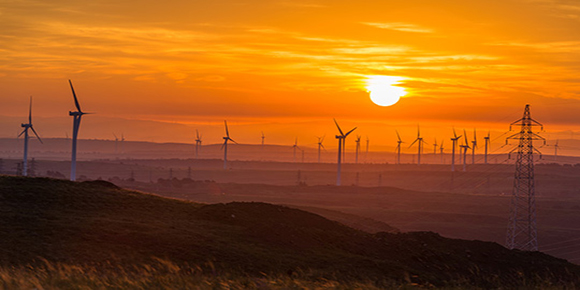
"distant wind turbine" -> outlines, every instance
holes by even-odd
[[[438,144],[436,138],[434,140],[434,145],[433,143],[434,149],[434,155],[436,155],[437,151]]]
[[[476,129],[474,129],[474,138],[472,142],[471,141],[472,145],[472,164],[475,164],[475,151],[477,148],[477,142]]]
[[[463,171],[466,171],[466,165],[467,161],[466,160],[467,152],[470,147],[469,144],[465,130],[464,131],[464,145],[460,145],[460,148],[464,149],[463,150]]]
[[[340,135],[335,136],[338,141],[339,146],[338,149],[337,173],[337,186],[341,186],[341,162],[343,145],[346,138],[346,137],[356,129],[356,127],[352,129],[345,134],[343,132],[335,119],[334,120],[334,121],[339,131]]]
[[[223,136],[224,142],[221,148],[224,150],[224,169],[227,169],[227,153],[228,141],[232,141],[233,143],[238,144],[235,140],[231,139],[229,135],[229,129],[228,131],[227,121],[224,121],[225,127],[226,136],[224,138]]]
[[[297,139],[296,137],[294,145],[292,146],[293,150],[293,162],[296,162],[296,150],[299,149],[301,150],[299,146],[297,144]]]
[[[357,138],[355,140],[356,144],[355,155],[355,164],[358,164],[358,159],[360,148],[360,146],[361,136],[358,136],[357,134]]]
[[[113,134],[115,138],[115,144],[114,142],[115,148],[115,155],[117,155],[118,151],[118,140],[119,140],[116,134],[114,132]]]
[[[29,112],[28,123],[24,123],[20,125],[25,129],[17,136],[20,137],[23,133],[24,135],[24,151],[23,162],[22,175],[27,177],[28,173],[28,164],[27,160],[28,156],[28,140],[29,138],[28,129],[31,129],[32,131],[41,143],[43,144],[42,140],[41,139],[33,127],[32,122],[32,96],[30,97]]]
[[[441,164],[444,164],[444,141],[443,138],[440,145],[439,145],[441,160]]]
[[[410,148],[416,143],[418,143],[418,161],[417,165],[421,165],[421,154],[423,147],[422,147],[424,142],[425,142],[421,136],[420,135],[420,129],[418,126],[418,131],[417,138],[413,141],[409,147]]]
[[[487,164],[488,164],[488,152],[490,145],[490,133],[488,130],[488,133],[486,137],[484,137],[485,148],[484,163]]]
[[[262,148],[264,146],[265,142],[264,143],[265,137],[263,130],[261,133],[261,142]]]
[[[195,158],[197,159],[199,156],[199,152],[201,148],[202,142],[202,135],[200,134],[199,133],[197,129],[196,128],[195,151]]]
[[[71,166],[71,170],[70,181],[76,181],[76,166],[77,144],[78,133],[80,126],[81,120],[83,115],[88,114],[82,111],[72,84],[70,79],[69,82],[77,111],[69,111],[69,116],[73,116],[73,126],[72,147]]]
[[[365,159],[365,163],[368,163],[368,159],[369,145],[369,138],[367,135],[366,140],[366,146]]]
[[[401,146],[401,144],[406,142],[404,142],[402,141],[400,136],[397,130],[396,129],[397,138],[398,138],[396,150],[397,152],[397,164],[400,164]]]
[[[455,150],[457,146],[457,141],[463,136],[457,136],[455,129],[453,127],[453,130],[454,138],[451,138],[452,144],[452,157],[451,168],[452,172],[455,171]]]
[[[556,160],[558,155],[559,144],[559,140],[557,139],[555,144],[554,147],[554,160]]]
[[[321,137],[317,137],[318,139],[318,143],[317,141],[318,147],[318,163],[322,162],[321,161],[321,149],[325,149],[322,143],[323,143],[325,136]]]

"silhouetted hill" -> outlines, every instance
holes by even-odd
[[[0,263],[7,265],[23,265],[45,259],[52,262],[105,265],[110,262],[138,264],[161,258],[185,265],[212,265],[204,268],[215,274],[225,271],[256,275],[260,273],[288,273],[310,271],[316,275],[338,279],[403,280],[436,285],[476,285],[488,287],[524,285],[538,280],[544,283],[580,283],[580,267],[538,252],[509,251],[496,243],[448,239],[430,232],[402,233],[366,233],[302,210],[262,203],[235,203],[204,205],[121,189],[108,182],[96,181],[78,183],[53,179],[0,176]]]

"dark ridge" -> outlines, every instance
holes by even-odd
[[[465,285],[492,288],[538,287],[549,285],[565,285],[580,286],[580,267],[542,253],[514,251],[490,242],[449,239],[430,232],[370,234],[301,210],[264,203],[251,202],[205,205],[115,188],[100,182],[74,182],[44,178],[0,176],[0,265],[26,265],[43,261],[104,265],[113,262],[128,265],[136,265],[161,258],[183,265],[198,265],[211,274],[238,272],[248,275],[291,273],[298,271],[314,273],[319,277],[343,280],[376,281],[393,280],[424,285],[447,286]]]

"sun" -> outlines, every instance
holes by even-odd
[[[367,76],[367,84],[366,88],[370,93],[370,98],[376,105],[383,106],[390,106],[395,104],[399,101],[400,97],[405,96],[407,93],[404,88],[396,85],[405,78],[394,76],[384,76],[376,75],[374,76]]]

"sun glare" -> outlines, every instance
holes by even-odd
[[[405,96],[407,93],[404,88],[396,85],[405,78],[393,76],[383,76],[377,75],[375,76],[367,76],[367,84],[366,88],[370,93],[370,99],[376,104],[380,106],[390,106],[395,104],[399,101],[400,97]]]

